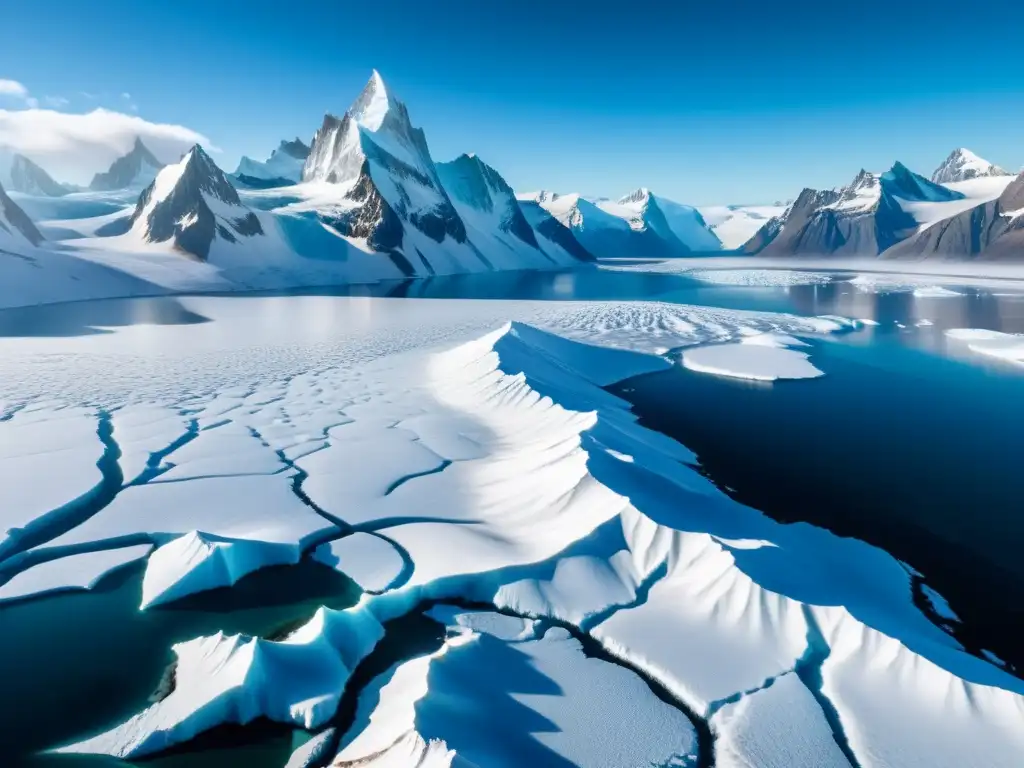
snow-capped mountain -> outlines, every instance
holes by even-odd
[[[928,204],[927,216],[935,215],[934,206],[966,199],[963,194],[932,182],[896,162],[888,172],[879,174],[861,170],[849,185],[835,190],[805,189],[783,214],[768,221],[743,248],[745,252],[777,256],[838,254],[845,255],[877,255],[916,232],[926,214],[921,205]]]
[[[933,224],[882,254],[887,258],[953,258],[1014,259],[1024,261],[1024,172],[1008,184],[998,199],[988,201]]]
[[[301,177],[308,186],[333,185],[318,210],[323,222],[358,246],[388,256],[406,275],[445,274],[503,269],[544,268],[575,260],[561,249],[548,254],[523,227],[524,222],[509,204],[507,185],[495,171],[479,161],[455,161],[445,172],[457,204],[449,193],[430,154],[423,130],[413,127],[406,106],[390,94],[382,78],[375,70],[367,85],[342,118],[328,113],[315,136]]]
[[[15,192],[28,195],[56,197],[69,194],[70,190],[57,182],[42,168],[25,156],[4,147],[0,147],[0,184],[9,192]]]
[[[971,180],[977,178],[999,176],[1013,176],[1009,172],[987,161],[965,148],[958,148],[951,153],[932,175],[931,180],[939,184],[947,184]]]
[[[198,143],[177,163],[164,168],[142,194],[130,219],[130,232],[147,243],[170,243],[177,249],[202,260],[208,259],[211,248],[217,241],[236,243],[239,239],[264,235],[258,216],[242,204],[235,189]]]
[[[635,211],[636,218],[668,241],[674,236],[691,252],[709,252],[721,250],[723,245],[698,210],[690,206],[683,205],[653,194],[647,188],[640,188],[619,200],[619,205]]]
[[[590,200],[578,194],[558,194],[546,190],[521,196],[520,201],[534,203],[547,211],[571,231],[584,248],[599,258],[633,257],[652,258],[673,258],[697,252],[721,249],[721,244],[696,210],[655,196],[642,188],[616,202],[605,199]]]
[[[768,220],[781,215],[792,201],[788,203],[778,203],[771,205],[736,205],[700,207],[699,212],[712,231],[719,240],[724,250],[736,250],[749,241]]]
[[[519,207],[514,192],[496,170],[482,161],[474,154],[464,154],[452,161],[436,164],[436,169],[444,187],[456,207],[491,215],[489,224],[500,231],[513,235],[534,248],[538,247],[536,236]]]
[[[144,188],[153,181],[163,165],[150,151],[139,138],[136,138],[132,149],[126,154],[113,162],[108,171],[95,174],[88,188],[95,191],[108,191],[125,189]]]
[[[564,264],[576,260],[591,261],[594,257],[576,241],[571,232],[545,212],[540,216],[533,214],[528,217],[512,189],[496,170],[474,154],[465,154],[450,162],[436,164],[437,172],[448,195],[466,226],[471,241],[479,245],[495,240],[499,244],[518,252],[526,264],[536,262],[538,252],[554,264]],[[481,247],[485,253],[492,249]]]
[[[29,217],[6,193],[2,185],[0,185],[0,251],[10,248],[16,248],[28,245],[36,246],[43,241],[43,237]]]
[[[282,140],[280,144],[264,162],[254,160],[246,156],[242,156],[234,176],[239,183],[254,188],[267,188],[294,184],[301,180],[304,165],[311,148],[298,138],[291,141]]]

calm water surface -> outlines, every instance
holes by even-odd
[[[679,439],[696,452],[709,476],[736,498],[782,521],[807,521],[881,546],[920,571],[966,622],[960,638],[973,650],[989,649],[1024,669],[1024,552],[1024,471],[1024,369],[977,356],[944,336],[945,328],[970,327],[1024,333],[1024,290],[957,287],[958,296],[923,299],[906,290],[878,294],[861,290],[840,273],[829,284],[785,287],[714,286],[680,275],[594,270],[572,272],[466,276],[293,293],[299,303],[307,295],[576,300],[651,300],[810,315],[834,314],[875,320],[879,325],[812,343],[811,361],[827,374],[821,379],[762,384],[693,373],[680,367],[619,383],[613,390],[631,402],[645,424]],[[138,613],[140,570],[137,565],[114,574],[93,593],[56,595],[0,607],[0,676],[4,697],[0,754],[13,756],[73,740],[106,727],[143,707],[167,668],[173,643],[219,630],[269,635],[312,614],[320,603],[341,607],[354,601],[357,591],[349,580],[315,564],[259,571],[229,590],[218,590],[163,609]],[[0,336],[44,337],[107,333],[137,323],[176,325],[210,322],[172,297],[87,302],[0,311]],[[262,723],[252,728],[221,732],[211,741],[145,764],[162,766],[280,766],[305,735]],[[112,761],[90,758],[37,757],[28,765],[59,767],[110,765]]]

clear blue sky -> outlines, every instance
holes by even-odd
[[[282,137],[311,137],[325,110],[343,112],[375,67],[409,108],[414,122],[425,129],[435,160],[474,150],[522,191],[540,187],[616,197],[641,184],[679,201],[699,204],[759,202],[794,196],[802,186],[834,186],[848,181],[862,166],[882,171],[896,159],[929,174],[951,149],[962,145],[1014,171],[1024,163],[1024,4],[1018,0],[988,0],[984,3],[894,0],[854,2],[652,2],[648,0],[515,2],[363,0],[359,2],[173,0],[169,2],[50,0],[9,0],[0,25],[0,77],[23,82],[32,94],[68,98],[67,111],[84,111],[98,104],[125,110],[124,92],[147,120],[183,124],[209,137],[223,150],[216,159],[231,171],[242,153],[264,158]]]

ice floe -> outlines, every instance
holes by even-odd
[[[324,543],[316,549],[313,556],[319,561],[335,568],[349,577],[366,592],[382,592],[391,587],[398,586],[406,570],[406,563],[394,544],[381,535],[357,532],[343,538]]]
[[[729,377],[762,381],[773,381],[781,379],[803,379],[820,377],[825,374],[809,362],[809,354],[787,348],[789,344],[776,338],[759,340],[755,337],[736,344],[727,344],[704,346],[685,350],[682,355],[682,364],[690,370]],[[801,342],[795,342],[802,346],[807,346]]]
[[[341,612],[323,608],[308,622],[282,641],[270,641],[249,636],[216,634],[175,645],[174,687],[167,696],[115,728],[57,751],[107,754],[122,758],[138,758],[186,741],[220,723],[246,724],[260,717],[309,729],[317,727],[333,715],[348,678],[357,664],[371,652],[383,635],[383,628],[363,603]]]
[[[1013,334],[983,329],[958,328],[945,330],[945,335],[949,338],[957,341],[966,342],[968,348],[973,352],[1013,363],[1024,363],[1024,334]]]
[[[125,565],[145,557],[153,547],[145,544],[77,554],[57,560],[45,561],[21,571],[0,587],[0,601],[11,600],[61,591],[80,589],[92,589],[103,577]]]

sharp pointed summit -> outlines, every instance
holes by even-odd
[[[128,153],[114,161],[107,172],[95,174],[89,187],[93,191],[108,191],[124,189],[143,188],[152,182],[163,165],[150,151],[138,136],[136,138],[132,148]]]
[[[258,216],[242,204],[235,189],[201,146],[197,144],[177,163],[164,168],[142,194],[129,221],[132,232],[148,243],[171,243],[176,249],[206,261],[215,242],[237,243],[239,239],[264,235]]]
[[[9,192],[15,192],[27,195],[46,197],[60,197],[68,194],[70,190],[57,182],[41,167],[24,155],[13,151],[10,147],[0,147],[0,184]]]
[[[958,148],[951,153],[932,175],[931,181],[940,184],[948,184],[971,180],[977,178],[1005,176],[1014,175],[982,158],[966,148]]]

